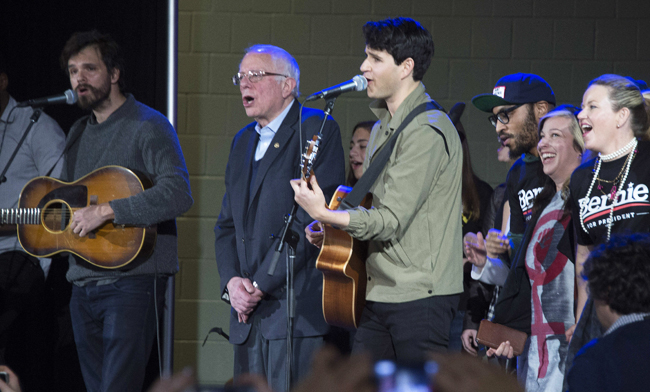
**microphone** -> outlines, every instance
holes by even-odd
[[[32,99],[18,103],[17,103],[16,107],[25,107],[29,106],[34,107],[39,107],[51,105],[56,104],[66,104],[71,105],[76,103],[78,99],[77,93],[71,89],[67,89],[64,93],[48,97],[36,99]]]
[[[311,101],[323,98],[336,97],[341,94],[350,91],[362,91],[366,89],[368,83],[365,77],[361,75],[355,75],[352,79],[348,81],[326,89],[320,91],[313,94],[306,98],[305,102]]]

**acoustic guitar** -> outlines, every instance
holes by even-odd
[[[140,177],[130,170],[119,166],[106,166],[92,172],[76,181],[68,183],[49,177],[38,177],[31,180],[26,184],[21,192],[18,209],[0,209],[0,224],[17,225],[17,234],[21,245],[26,252],[35,257],[48,257],[61,252],[70,252],[98,267],[112,269],[124,267],[135,260],[150,255],[156,240],[156,226],[140,227],[116,225],[109,221],[84,237],[80,237],[70,229],[70,222],[73,212],[82,208],[136,195],[152,185],[146,178]]]
[[[328,324],[350,329],[357,328],[361,317],[361,313],[365,305],[365,298],[367,279],[365,265],[365,261],[367,257],[367,243],[353,238],[346,232],[326,224],[321,224],[324,234],[321,250],[316,262],[316,268],[323,273],[323,281],[322,304],[324,319]],[[320,138],[314,136],[313,140],[308,142],[302,161],[302,179],[308,182],[311,174]],[[336,191],[327,207],[331,210],[338,209],[341,202],[352,189],[341,184]],[[360,204],[369,210],[372,200],[369,193]]]

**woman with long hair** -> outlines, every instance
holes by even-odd
[[[579,166],[584,149],[581,131],[574,114],[567,110],[553,110],[540,119],[538,150],[546,177],[543,189],[535,199],[531,220],[528,224],[522,244],[515,256],[506,281],[495,307],[494,321],[530,334],[525,351],[518,359],[517,373],[520,380],[525,386],[527,391],[561,391],[565,369],[564,363],[568,346],[565,333],[574,323],[574,272],[571,239],[571,223],[572,206],[569,200],[569,182],[572,172]],[[486,354],[513,357],[512,348],[505,342],[497,349],[490,349]]]

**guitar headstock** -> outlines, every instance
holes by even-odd
[[[320,135],[314,135],[311,140],[306,141],[305,151],[302,155],[301,160],[301,179],[309,183],[309,179],[313,173],[313,169],[314,165],[320,142]]]

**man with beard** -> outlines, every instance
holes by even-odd
[[[69,225],[71,231],[83,238],[105,224],[147,227],[156,224],[157,238],[152,253],[127,269],[101,269],[93,267],[78,256],[71,254],[67,279],[74,284],[70,306],[74,335],[84,380],[88,391],[142,391],[145,371],[157,327],[156,315],[162,308],[167,277],[178,272],[176,227],[175,218],[189,209],[192,203],[188,172],[175,130],[163,115],[139,102],[130,94],[124,93],[124,69],[119,47],[111,37],[92,31],[75,33],[67,42],[61,54],[61,64],[79,98],[79,107],[91,111],[72,125],[67,139],[64,165],[62,176],[65,181],[74,181],[102,167],[111,165],[122,166],[147,177],[152,183],[151,187],[136,195],[82,208],[74,212]]]
[[[537,151],[538,137],[537,125],[540,118],[553,109],[556,102],[554,94],[548,83],[540,77],[533,74],[518,73],[505,76],[498,81],[491,94],[481,94],[474,97],[472,102],[478,109],[493,114],[487,118],[495,128],[502,146],[508,147],[510,159],[517,159],[509,171],[506,181],[505,201],[502,226],[490,230],[484,245],[481,233],[474,235],[470,232],[465,237],[465,251],[472,265],[472,278],[495,287],[487,314],[488,319],[493,318],[495,305],[499,297],[501,288],[505,283],[509,271],[510,255],[514,256],[522,240],[526,225],[532,214],[533,201],[543,187],[544,178],[542,164]],[[470,339],[475,339],[477,330],[464,330],[461,338],[466,349],[472,346]],[[481,302],[480,298],[470,297],[469,302]],[[473,309],[477,314],[481,314],[480,309]]]
[[[542,165],[537,152],[538,134],[537,126],[539,119],[555,107],[555,95],[548,83],[540,77],[533,74],[518,73],[505,76],[498,81],[491,94],[480,94],[471,100],[479,110],[493,114],[487,118],[495,128],[502,145],[509,147],[511,159],[517,159],[509,171],[506,182],[506,195],[510,213],[509,226],[505,219],[503,228],[509,227],[509,240],[505,236],[508,230],[493,229],[488,233],[486,245],[488,256],[485,267],[474,267],[473,277],[490,284],[502,285],[508,270],[494,267],[503,266],[498,262],[497,255],[505,255],[509,251],[513,255],[521,242],[527,223],[531,216],[534,199],[543,187],[542,169]]]

